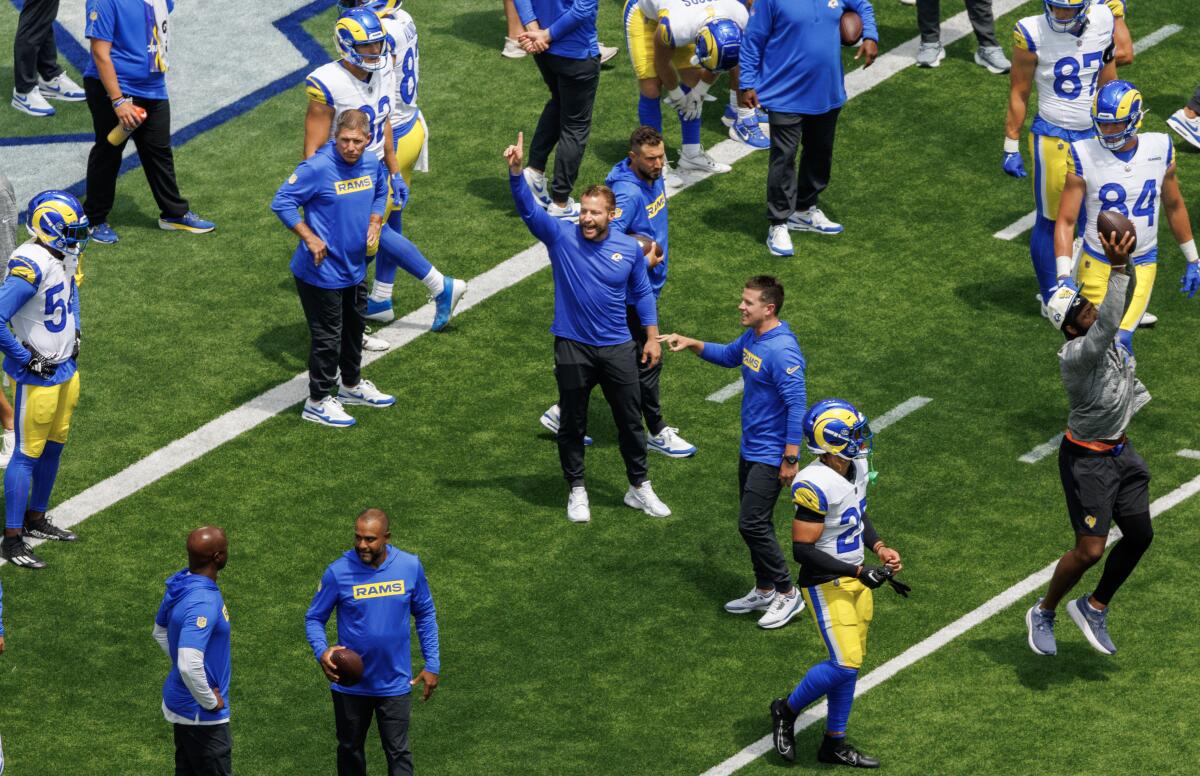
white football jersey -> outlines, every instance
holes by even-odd
[[[1064,129],[1085,130],[1092,127],[1091,107],[1098,85],[1098,76],[1111,52],[1115,19],[1112,9],[1102,3],[1095,3],[1088,9],[1086,25],[1081,35],[1053,31],[1043,14],[1023,18],[1017,23],[1014,33],[1014,46],[1028,50],[1037,56],[1034,82],[1038,92],[1038,114],[1048,122]]]
[[[852,463],[853,483],[817,459],[798,472],[792,483],[793,503],[824,517],[824,527],[816,546],[820,551],[847,563],[861,565],[864,559],[861,535],[864,529],[862,519],[867,507],[866,494],[869,470],[866,459],[854,459]]]
[[[335,113],[330,136],[332,140],[338,117],[346,110],[355,109],[363,111],[369,118],[373,130],[367,150],[375,153],[379,159],[383,159],[384,153],[383,147],[385,128],[389,119],[396,90],[394,71],[389,68],[371,73],[367,81],[361,81],[349,72],[338,60],[322,66],[310,73],[306,80],[306,90],[310,100],[333,107]]]
[[[419,80],[419,57],[417,29],[411,15],[401,9],[397,9],[389,16],[381,18],[384,28],[391,37],[393,42],[395,93],[394,105],[391,115],[391,123],[394,128],[407,128],[415,121],[418,113],[417,103]]]
[[[1086,216],[1085,248],[1096,257],[1105,256],[1095,222],[1102,209],[1115,209],[1131,220],[1136,230],[1137,242],[1132,258],[1143,256],[1156,249],[1162,185],[1167,169],[1173,162],[1173,148],[1170,138],[1164,133],[1138,133],[1138,145],[1129,161],[1123,161],[1113,152],[1103,147],[1095,137],[1072,143],[1068,170],[1084,179],[1086,186],[1085,202]]]
[[[673,48],[678,48],[693,44],[701,28],[711,20],[723,18],[731,19],[744,30],[748,21],[748,10],[739,0],[657,0],[655,14],[646,18],[657,18],[661,29],[664,29],[667,36],[666,42]]]
[[[15,336],[30,349],[57,364],[67,362],[74,350],[76,327],[75,318],[70,309],[78,263],[78,258],[67,254],[60,260],[35,241],[31,240],[14,249],[7,264],[8,276],[4,282],[30,282],[36,289],[34,296],[18,309],[10,321]]]

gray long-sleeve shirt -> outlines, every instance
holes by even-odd
[[[1135,376],[1136,358],[1115,339],[1122,318],[1132,299],[1135,285],[1134,274],[1114,271],[1110,275],[1104,300],[1098,310],[1098,318],[1085,335],[1069,340],[1059,351],[1061,374],[1070,404],[1068,427],[1078,441],[1115,440],[1123,435],[1133,415],[1151,399],[1147,389]]]

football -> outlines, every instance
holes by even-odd
[[[845,11],[840,18],[840,33],[843,46],[854,46],[861,40],[863,28],[862,19],[858,13],[851,11]]]
[[[653,255],[654,258],[661,259],[663,255],[663,248],[654,240],[645,236],[635,234],[634,237],[640,245],[642,249],[644,258]]]
[[[1113,209],[1106,209],[1101,211],[1097,217],[1097,231],[1109,238],[1113,232],[1117,232],[1117,243],[1121,242],[1125,237],[1126,233],[1133,234],[1136,248],[1136,232],[1133,223],[1118,211]]]
[[[339,680],[338,684],[349,687],[355,685],[361,680],[364,669],[362,658],[357,652],[348,648],[342,648],[333,652],[330,657],[331,662],[335,665]]]

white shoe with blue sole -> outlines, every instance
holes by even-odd
[[[338,393],[338,400],[344,405],[357,405],[381,408],[394,405],[396,400],[394,396],[379,391],[370,380],[361,379],[357,386],[351,387],[342,386]]]
[[[557,435],[560,427],[560,410],[556,403],[543,413],[539,421],[543,426],[553,434]],[[593,440],[590,436],[584,435],[584,446],[590,446],[593,444]]]
[[[678,433],[678,429],[673,427],[665,427],[660,433],[647,438],[647,448],[672,458],[687,458],[695,455],[697,451],[696,447],[685,440]]]
[[[55,110],[41,94],[39,89],[35,88],[24,94],[18,93],[14,88],[11,105],[16,109],[25,114],[36,117],[46,117],[55,115]]]
[[[786,225],[782,224],[774,224],[769,229],[768,235],[766,243],[772,255],[783,257],[788,257],[794,255],[794,250],[791,238]]]
[[[548,187],[548,183],[544,175],[538,175],[532,172],[529,168],[525,168],[522,172],[523,177],[535,200],[543,209],[547,208],[552,202]]]
[[[1168,126],[1187,142],[1200,150],[1200,115],[1194,118],[1189,118],[1184,109],[1181,108],[1165,120]]]
[[[340,401],[336,397],[330,396],[319,402],[315,402],[310,398],[306,400],[301,417],[305,420],[323,425],[342,428],[355,425],[356,421],[353,417],[346,413]]]
[[[435,317],[430,331],[439,332],[445,328],[467,289],[467,285],[465,281],[445,276],[442,291],[434,300],[435,304]]]
[[[828,235],[841,234],[844,230],[842,225],[830,220],[819,208],[815,206],[804,211],[796,211],[787,219],[786,228],[793,231],[805,231]]]
[[[85,101],[86,97],[85,91],[64,73],[47,82],[39,77],[38,88],[44,98],[70,102],[78,102]]]

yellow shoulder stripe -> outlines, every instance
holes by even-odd
[[[14,257],[9,262],[8,268],[10,276],[14,276],[26,281],[35,286],[39,283],[37,269],[28,260],[18,257]]]

